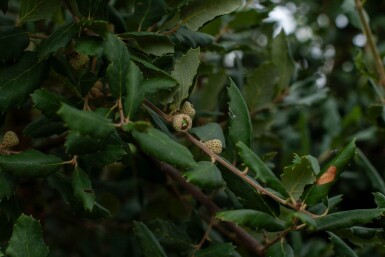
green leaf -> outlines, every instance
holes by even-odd
[[[133,117],[140,107],[145,95],[144,88],[142,87],[143,75],[138,67],[132,60],[129,64],[128,70],[126,71],[127,75],[127,81],[125,87],[126,96],[124,102],[124,110],[125,114],[129,119]]]
[[[316,219],[317,227],[318,231],[333,230],[343,228],[347,228],[368,223],[375,219],[385,215],[385,208],[381,208],[379,209],[359,209],[347,211],[338,212],[327,215]]]
[[[95,196],[94,192],[92,188],[91,182],[87,174],[81,168],[77,167],[76,167],[73,173],[72,180],[72,184],[74,192],[75,197],[81,201],[85,210],[92,211],[93,208],[95,204]]]
[[[271,232],[280,231],[284,230],[286,227],[285,222],[279,219],[269,215],[263,212],[258,211],[249,209],[241,209],[237,210],[222,211],[217,213],[216,218],[223,221],[227,221],[235,223],[239,225],[246,226],[255,229],[264,229]]]
[[[192,48],[203,47],[207,46],[212,45],[214,41],[214,37],[208,34],[200,32],[188,30],[183,27],[180,27],[176,32],[172,34],[172,41],[177,45],[181,45],[187,48]]]
[[[184,173],[184,175],[187,179],[188,182],[196,185],[202,188],[216,188],[224,186],[224,182],[219,169],[213,163],[205,161],[200,161],[202,162],[199,162],[197,167],[193,168],[191,171]]]
[[[33,217],[22,214],[16,221],[13,232],[6,251],[7,256],[14,257],[44,257],[49,254],[49,250],[44,241],[40,224]]]
[[[304,198],[303,198],[305,202],[309,205],[313,205],[326,198],[331,187],[339,177],[344,168],[354,156],[356,152],[355,139],[352,139],[344,149],[334,158],[318,173],[317,178],[318,179],[326,172],[332,167],[335,167],[336,173],[333,180],[328,183],[322,184],[316,184],[311,187],[306,193]]]
[[[191,30],[196,31],[201,27],[207,22],[215,18],[215,17],[233,12],[241,6],[242,2],[241,0],[223,0],[219,2],[215,0],[207,0],[203,1],[199,0],[193,0],[184,5],[180,9],[180,16],[182,23],[186,25],[187,28]]]
[[[21,23],[27,21],[33,21],[51,18],[53,14],[60,6],[60,1],[58,0],[21,0],[19,15],[19,22],[17,23]]]
[[[25,127],[22,133],[32,138],[36,138],[47,137],[54,135],[59,135],[65,131],[66,131],[66,129],[63,124],[62,122],[56,122],[51,120],[46,117],[41,117],[41,118],[37,120],[32,122]]]
[[[179,110],[182,102],[189,96],[189,92],[190,88],[193,84],[194,77],[196,76],[197,71],[200,61],[200,48],[192,49],[188,50],[186,54],[181,57],[175,64],[174,69],[171,73],[171,76],[179,83],[180,87],[176,93],[174,97],[174,102],[175,110]]]
[[[66,124],[72,131],[76,131],[84,135],[88,135],[92,137],[102,139],[106,138],[114,132],[115,130],[114,124],[108,119],[100,115],[90,111],[83,111],[75,108],[63,103],[62,106],[57,113],[64,120]]]
[[[39,90],[35,90],[31,97],[34,103],[36,108],[40,110],[45,116],[50,117],[57,117],[57,112],[60,108],[62,103],[67,101],[66,100],[63,96],[62,96],[58,94],[51,92],[46,89],[37,89]]]
[[[375,198],[375,202],[378,208],[385,208],[385,195],[379,192],[377,192],[373,193],[373,194]]]
[[[244,88],[243,95],[245,96],[245,100],[250,111],[253,112],[263,108],[269,107],[276,96],[277,92],[276,86],[278,85],[279,73],[276,65],[270,62],[267,62],[258,67],[257,69],[253,70],[247,78],[247,82]]]
[[[316,230],[317,226],[317,225],[314,219],[309,215],[305,213],[301,212],[295,212],[289,215],[292,216],[290,217],[299,219],[302,223],[306,224],[308,229],[311,231],[312,231]]]
[[[112,95],[118,98],[122,96],[129,79],[128,74],[130,63],[130,56],[127,48],[124,42],[123,42],[113,34],[107,33],[104,48],[104,53],[107,59],[110,63],[106,71],[107,77]]]
[[[103,149],[94,153],[84,154],[79,157],[81,161],[87,164],[87,166],[100,168],[120,160],[126,153],[124,150],[122,145],[104,145]]]
[[[228,112],[229,110],[229,134],[231,139],[234,145],[240,141],[244,143],[248,147],[250,147],[252,136],[252,126],[250,116],[245,102],[241,93],[235,83],[230,78],[230,84],[227,89],[229,101]]]
[[[62,160],[54,155],[45,154],[41,152],[34,150],[27,150],[27,151],[12,155],[0,155],[0,167],[3,171],[8,172],[13,175],[20,178],[39,178],[46,177],[50,175],[60,169],[62,165]]]
[[[304,190],[305,186],[314,183],[315,179],[315,172],[313,169],[312,164],[314,157],[308,155],[301,157],[295,156],[300,159],[293,164],[284,168],[284,172],[281,177],[282,183],[286,190],[289,194],[293,201],[296,202],[301,196]]]
[[[134,232],[139,241],[143,256],[146,257],[167,257],[163,249],[154,235],[144,223],[140,222],[134,221]]]
[[[370,161],[365,155],[358,147],[357,149],[357,160],[359,164],[361,164],[366,172],[367,175],[371,183],[373,188],[383,193],[385,193],[385,183],[383,179],[380,174]]]
[[[286,242],[282,240],[280,240],[280,241],[268,248],[267,255],[267,256],[276,257],[293,257],[295,256],[293,250],[290,245]]]
[[[19,61],[13,64],[0,65],[0,111],[4,112],[16,106],[22,105],[33,91],[41,85],[40,83],[46,74],[46,62],[39,62],[36,53],[32,52],[25,52]]]
[[[24,49],[28,47],[29,43],[29,38],[27,33],[21,29],[17,27],[5,26],[0,26],[0,62],[4,62],[6,61],[18,59],[22,53]]]
[[[8,199],[14,194],[16,187],[16,185],[14,180],[9,174],[5,172],[0,170],[0,202],[4,199]]]
[[[194,255],[196,257],[233,257],[234,252],[235,248],[231,243],[216,243],[218,244],[210,245],[209,247],[202,249],[198,250]]]
[[[190,151],[184,146],[174,141],[161,131],[154,128],[150,128],[144,132],[140,132],[136,130],[133,131],[132,134],[135,139],[141,147],[143,151],[161,161],[168,163],[184,170],[189,169],[195,168],[198,164],[194,159]]]
[[[223,92],[223,89],[228,80],[225,69],[221,69],[217,72],[208,74],[207,76],[207,80],[205,84],[199,91],[195,91],[194,93],[200,100],[194,103],[196,110],[215,111],[218,105],[218,101],[220,93]]]
[[[174,53],[174,45],[168,37],[164,35],[158,33],[142,31],[143,32],[128,32],[118,35],[121,37],[135,40],[137,44],[133,46],[148,54],[152,54],[157,56],[161,56],[170,53]]]
[[[330,241],[332,242],[334,246],[334,250],[337,255],[337,256],[352,257],[358,257],[358,256],[343,240],[333,233],[331,232],[327,232],[329,236]]]
[[[355,226],[350,228],[344,229],[340,229],[335,232],[337,235],[345,240],[349,240],[352,243],[360,247],[362,247],[370,245],[372,246],[377,245],[384,245],[385,243],[385,234],[383,228],[371,228]]]
[[[45,57],[51,54],[56,52],[60,49],[66,47],[71,40],[79,34],[80,28],[78,24],[74,22],[63,26],[58,29],[46,39],[42,41],[42,42],[39,46],[39,56],[41,57]]]
[[[139,0],[135,2],[134,11],[134,13],[131,22],[138,26],[133,29],[139,31],[144,30],[153,25],[158,21],[160,20],[162,16],[166,13],[166,4],[164,0]]]
[[[80,13],[84,16],[88,18],[88,20],[98,18],[106,18],[107,14],[108,6],[108,2],[103,0],[86,0],[88,1],[80,0],[76,0]]]
[[[184,225],[180,224],[176,224],[168,220],[163,220],[157,219],[148,224],[148,226],[155,236],[161,245],[168,249],[179,251],[187,251],[193,248],[193,242],[190,237]]]
[[[195,127],[189,130],[189,133],[192,133],[198,136],[199,139],[204,142],[213,139],[218,139],[222,142],[222,146],[226,148],[225,139],[222,128],[221,127],[218,123],[208,123],[204,125],[203,126]]]
[[[284,186],[281,182],[271,170],[266,165],[250,148],[240,141],[236,145],[238,149],[238,153],[242,160],[246,165],[249,169],[255,172],[255,178],[258,182],[262,183],[268,187],[273,189],[281,194],[285,197],[288,197],[288,193],[286,191]]]
[[[103,55],[104,49],[104,43],[102,39],[98,37],[92,36],[88,36],[90,37],[83,37],[76,41],[75,46],[75,50],[80,53],[91,56],[101,57]]]
[[[285,33],[282,29],[281,32],[273,39],[271,47],[271,58],[273,63],[277,66],[278,70],[279,78],[278,85],[279,91],[289,87],[290,81],[295,68],[294,62],[293,62],[288,45]]]
[[[222,172],[222,177],[225,179],[227,188],[231,189],[231,192],[235,194],[238,199],[243,206],[248,209],[253,209],[267,213],[277,217],[279,214],[279,204],[266,195],[262,195],[259,193],[252,187],[250,185],[234,174],[229,172],[226,170]]]

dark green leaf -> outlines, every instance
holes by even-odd
[[[34,91],[34,92],[31,96],[36,108],[40,110],[45,116],[49,117],[53,117],[57,116],[57,112],[60,108],[62,103],[66,101],[64,97],[58,94],[51,92],[46,89],[41,89]]]
[[[106,138],[114,132],[115,128],[112,122],[106,118],[100,115],[90,111],[83,111],[75,108],[63,103],[62,106],[57,113],[65,122],[68,127],[73,131],[79,132],[81,134],[88,135],[92,137],[103,139]]]
[[[136,24],[138,26],[134,29],[138,31],[144,30],[153,25],[158,21],[160,20],[162,16],[166,13],[166,5],[164,0],[139,0],[135,2],[134,11],[134,13],[132,18],[132,22]]]
[[[221,69],[217,72],[208,74],[206,83],[202,89],[193,93],[197,93],[197,99],[201,99],[194,103],[197,110],[211,111],[215,111],[218,104],[218,98],[228,80],[228,78],[224,69]]]
[[[271,232],[284,230],[286,227],[285,222],[279,219],[262,212],[254,210],[246,209],[242,209],[238,210],[222,211],[216,214],[216,218],[217,218],[223,221],[228,221],[233,222],[239,225],[246,226],[255,229],[264,229]]]
[[[270,106],[277,93],[277,89],[274,87],[278,85],[279,74],[276,65],[272,63],[268,62],[263,64],[253,71],[249,75],[243,92],[245,97],[245,100],[250,111],[254,112],[260,109],[265,108]]]
[[[304,200],[307,204],[312,205],[316,204],[321,200],[326,198],[331,187],[339,177],[344,168],[354,156],[356,152],[355,139],[352,139],[344,149],[334,158],[318,173],[317,178],[318,179],[326,172],[329,170],[329,172],[335,167],[336,174],[334,174],[334,178],[328,183],[322,184],[316,184],[311,187],[306,193]]]
[[[79,33],[80,28],[78,24],[74,22],[67,25],[63,26],[58,29],[52,34],[50,36],[48,39],[43,40],[39,47],[39,56],[44,57],[48,56],[48,55],[56,52],[62,48],[65,48],[72,39]]]
[[[337,234],[337,235],[345,240],[349,240],[352,243],[360,247],[364,247],[366,245],[384,245],[385,241],[385,234],[383,229],[381,228],[371,228],[355,226],[347,229],[340,229],[334,232]]]
[[[226,148],[225,139],[222,128],[221,127],[218,123],[208,123],[204,125],[203,126],[195,127],[189,130],[189,133],[192,133],[198,136],[199,139],[204,142],[213,139],[218,139],[222,142],[222,146]]]
[[[8,0],[0,0],[0,8],[5,15],[8,10]]]
[[[92,211],[93,208],[95,204],[95,196],[94,192],[92,188],[91,182],[88,176],[81,168],[77,167],[76,167],[73,173],[72,180],[72,184],[74,192],[75,197],[81,201],[85,210]]]
[[[0,26],[0,62],[4,62],[6,61],[18,59],[22,53],[24,49],[28,47],[29,43],[29,38],[27,33],[21,29],[17,27],[5,26]]]
[[[182,23],[186,25],[187,28],[191,30],[196,31],[201,27],[207,22],[213,19],[218,16],[226,14],[234,11],[241,6],[242,2],[241,0],[223,0],[219,2],[215,0],[208,0],[204,1],[194,0],[195,1],[190,1],[185,5],[180,8],[180,16]]]
[[[316,228],[317,225],[314,219],[309,215],[305,213],[301,212],[295,212],[290,215],[290,216],[299,219],[302,223],[306,224],[308,229],[312,231],[316,230],[317,226]]]
[[[17,63],[10,65],[9,64],[0,66],[0,111],[4,112],[16,106],[19,106],[23,104],[34,90],[39,87],[42,80],[46,74],[46,64],[43,62],[39,62],[36,53],[30,52],[25,52],[21,58]]]
[[[135,40],[137,44],[136,47],[146,53],[151,54],[158,56],[162,56],[162,55],[170,53],[174,53],[174,46],[170,39],[166,36],[158,33],[141,31],[143,32],[128,32],[118,35],[123,38],[127,38]]]
[[[273,215],[277,217],[279,214],[279,204],[267,196],[263,195],[259,193],[252,187],[250,185],[234,174],[229,172],[226,170],[222,172],[222,177],[226,180],[226,185],[231,191],[231,192],[235,194],[240,202],[245,207],[243,208],[253,209],[267,213]]]
[[[285,33],[282,29],[281,32],[273,39],[271,47],[271,54],[272,62],[277,66],[279,73],[279,78],[278,85],[279,91],[289,87],[291,78],[294,71],[295,66],[291,56],[286,37]]]
[[[187,181],[198,186],[202,188],[216,188],[220,187],[224,185],[224,182],[222,178],[220,170],[213,163],[205,161],[200,161],[202,162],[199,162],[197,167],[193,168],[191,171],[184,173],[184,175],[187,179]]]
[[[331,242],[332,242],[334,246],[334,250],[337,255],[337,256],[346,257],[358,257],[358,256],[343,240],[333,233],[331,232],[326,232],[329,234],[329,238]]]
[[[358,161],[363,167],[366,172],[365,173],[369,178],[374,189],[379,191],[383,193],[384,195],[385,191],[385,183],[379,172],[377,170],[372,164],[362,151],[358,148],[357,149],[357,157]]]
[[[200,48],[195,49],[191,49],[184,55],[180,59],[176,61],[174,69],[171,73],[172,77],[177,80],[180,86],[174,97],[174,102],[175,110],[179,110],[182,102],[189,96],[189,92],[190,88],[193,84],[193,80],[196,75],[197,71],[200,61]]]
[[[312,184],[315,180],[315,172],[312,166],[312,162],[314,162],[314,157],[307,155],[309,156],[297,157],[301,159],[293,164],[284,168],[284,172],[281,177],[282,183],[284,187],[289,194],[293,201],[296,202],[301,196],[303,192],[306,185]],[[318,169],[319,171],[319,166]]]
[[[200,250],[195,253],[195,257],[232,257],[234,253],[235,247],[230,243],[217,243],[219,244],[215,244],[208,247]]]
[[[21,0],[20,10],[19,15],[19,23],[21,23],[27,21],[33,21],[51,18],[53,14],[60,6],[60,1],[58,0]]]
[[[0,170],[0,203],[4,198],[8,199],[14,194],[16,187],[16,185],[14,180],[9,174],[5,172]]]
[[[347,228],[368,223],[377,218],[384,216],[385,208],[379,209],[359,209],[347,211],[333,213],[316,219],[317,229],[321,231],[328,230],[333,230],[343,228]]]
[[[66,129],[63,124],[62,122],[56,122],[44,117],[41,118],[29,124],[24,128],[23,133],[24,134],[30,137],[35,138],[48,137],[54,135],[59,135],[65,131]]]
[[[308,210],[310,212],[315,214],[320,215],[324,213],[328,210],[328,212],[332,211],[338,204],[342,202],[342,195],[336,195],[338,196],[334,196],[327,199],[327,201],[321,202],[315,205],[311,206]]]
[[[13,175],[20,178],[39,178],[48,176],[60,169],[62,165],[62,160],[54,155],[45,154],[41,152],[34,150],[27,150],[29,151],[22,152],[18,154],[12,155],[0,155],[0,167],[3,171],[8,172]]]
[[[163,249],[154,235],[148,228],[145,224],[140,222],[134,221],[134,232],[140,244],[143,256],[146,257],[167,257]]]
[[[242,142],[238,142],[237,145],[239,155],[243,161],[249,169],[255,172],[255,178],[257,181],[262,183],[268,187],[273,189],[281,194],[285,197],[288,197],[288,194],[285,189],[280,180],[276,176],[256,154]]]
[[[103,40],[98,37],[83,37],[76,41],[75,46],[75,50],[80,53],[91,56],[101,57],[103,54],[104,49],[104,45]]]
[[[88,19],[84,19],[80,21],[80,24],[83,29],[90,30],[100,36],[104,38],[105,38],[105,36],[108,32],[108,22],[105,20],[98,20]],[[94,0],[90,0],[92,1]]]
[[[184,47],[188,48],[192,48],[203,47],[211,45],[214,41],[214,37],[208,34],[200,32],[194,31],[189,30],[182,27],[181,27],[172,35],[172,39],[175,44],[184,46]]]
[[[126,45],[118,38],[115,35],[108,33],[106,37],[104,48],[104,52],[106,57],[110,63],[106,71],[109,84],[111,92],[115,97],[119,97],[123,95],[124,91],[129,79],[128,74],[130,63],[130,56],[127,49]]]
[[[168,249],[174,249],[178,251],[185,251],[193,248],[191,239],[188,234],[186,230],[188,230],[182,225],[177,225],[170,221],[157,219],[156,220],[147,225],[154,234],[157,239],[161,245]]]
[[[286,242],[282,240],[278,242],[270,247],[267,252],[267,256],[276,257],[294,257],[294,253],[293,250],[290,245]]]
[[[15,224],[11,239],[10,238],[9,244],[6,250],[6,254],[11,257],[44,257],[49,254],[49,250],[44,241],[40,224],[33,217],[22,214],[17,220]]]
[[[379,192],[377,192],[373,193],[373,194],[375,198],[375,201],[377,205],[378,208],[385,208],[385,195],[383,195],[383,194]]]
[[[133,117],[140,107],[142,102],[144,98],[144,88],[142,87],[143,75],[138,67],[135,63],[131,61],[129,65],[127,72],[126,70],[127,75],[127,79],[125,87],[126,96],[124,102],[124,110],[125,114],[129,119]]]
[[[234,145],[239,142],[239,141],[243,143],[248,147],[250,147],[252,136],[252,128],[250,116],[245,102],[241,93],[235,84],[230,78],[230,84],[227,89],[229,101],[229,134],[231,139]]]
[[[229,28],[237,30],[250,29],[250,27],[254,27],[260,24],[263,20],[263,19],[267,18],[268,14],[269,13],[264,10],[260,10],[256,8],[247,8],[243,10],[242,9],[234,13],[233,18],[228,24]]]
[[[184,146],[174,141],[162,132],[154,128],[151,128],[144,132],[141,132],[134,130],[132,134],[143,150],[150,155],[160,160],[176,166],[184,170],[194,168],[199,164],[194,160],[190,151]]]
[[[102,0],[86,0],[88,1],[80,0],[76,0],[77,2],[78,7],[81,14],[89,19],[101,18],[105,18],[107,15],[108,5],[108,1]]]
[[[113,163],[120,160],[126,153],[123,148],[122,145],[104,145],[104,149],[101,150],[93,153],[85,154],[84,154],[79,157],[81,161],[87,164],[88,166],[93,167],[99,167],[97,168],[103,167],[106,165]]]

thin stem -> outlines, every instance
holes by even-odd
[[[42,34],[40,34],[28,33],[29,38],[40,39],[47,39],[49,36]]]
[[[193,256],[195,256],[195,252],[201,249],[201,248],[205,242],[207,240],[212,229],[212,228],[216,222],[215,218],[211,216],[210,221],[206,230],[200,242],[196,246]]]
[[[368,45],[372,54],[374,59],[375,65],[379,78],[379,82],[385,89],[385,69],[379,53],[374,41],[374,37],[370,27],[368,21],[365,16],[365,14],[361,0],[355,0],[356,7],[359,15],[360,21],[363,27],[363,31],[367,39]]]
[[[146,105],[151,109],[165,120],[165,121],[170,122],[172,121],[171,118],[158,108],[149,101],[145,99],[144,101],[145,105]]]

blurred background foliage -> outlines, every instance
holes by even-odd
[[[272,1],[243,1],[242,7],[230,14],[219,17],[207,23],[197,31],[183,26],[174,31],[170,25],[178,6],[189,1],[164,0],[151,1],[135,0],[130,1],[113,0],[109,1],[77,1],[80,13],[85,17],[90,16],[94,20],[106,20],[116,33],[130,32],[128,48],[134,57],[149,61],[167,72],[171,71],[175,57],[179,57],[189,49],[200,47],[200,63],[194,87],[189,93],[196,110],[195,127],[212,122],[223,126],[226,138],[227,106],[226,85],[230,76],[243,94],[250,112],[253,130],[252,149],[278,174],[291,164],[295,153],[300,156],[308,154],[317,157],[321,165],[333,157],[336,149],[340,149],[353,138],[357,138],[358,153],[332,189],[330,196],[343,195],[343,200],[337,207],[339,211],[375,207],[372,192],[385,192],[382,180],[384,176],[384,135],[385,118],[383,102],[384,91],[378,84],[372,57],[363,34],[353,0],[295,1],[276,0]],[[101,168],[92,168],[91,178],[97,201],[111,213],[111,218],[93,220],[90,213],[72,209],[59,197],[64,195],[70,182],[66,176],[57,174],[44,180],[23,180],[17,187],[16,196],[0,202],[0,246],[5,246],[12,232],[13,218],[23,211],[42,221],[45,240],[50,249],[50,256],[141,256],[142,252],[132,229],[142,231],[141,223],[133,224],[134,219],[147,224],[167,252],[167,256],[190,256],[193,243],[198,243],[208,224],[201,218],[202,208],[191,195],[185,192],[140,152],[135,144],[130,144],[132,155],[128,154],[118,163],[113,163]],[[11,129],[23,135],[18,151],[39,145],[45,151],[63,155],[63,142],[54,140],[48,144],[41,144],[46,139],[29,137],[25,127],[40,115],[29,103],[2,116],[3,131]],[[296,256],[337,256],[325,233],[292,232],[288,238]],[[73,19],[67,7],[74,1],[63,1],[64,5],[53,12],[52,18],[42,21],[21,23],[21,28],[31,33],[43,33],[49,35]],[[385,2],[367,0],[365,6],[381,57],[385,57],[385,26]],[[0,15],[0,25],[14,25],[20,12],[20,1],[9,1],[0,0],[1,9],[8,2],[8,12]],[[217,231],[210,233],[211,241],[223,243],[224,256],[255,256],[242,246],[234,249]],[[71,92],[63,91],[63,85],[71,84],[71,78],[66,78],[52,71],[45,82],[62,95],[71,96]],[[204,190],[205,193],[213,194],[216,202],[223,207],[239,204],[233,193],[228,191]],[[384,256],[384,245],[373,243],[361,248],[349,243],[357,252],[358,256]],[[169,43],[155,38],[144,39],[134,33],[147,30],[163,32],[172,42],[174,49],[167,49]],[[153,114],[151,122],[171,135],[164,123]],[[144,15],[141,7],[151,5],[149,19],[141,20]],[[234,145],[228,144],[224,156],[232,159]],[[41,39],[31,39],[30,50],[35,50]],[[97,41],[94,49],[86,49],[94,54],[100,51]],[[261,239],[262,234],[249,231],[255,237]],[[63,131],[63,126],[53,128],[55,132]],[[194,155],[202,157],[198,150],[192,149]],[[98,31],[98,25],[94,23],[89,26]],[[141,110],[139,117],[147,117]],[[69,174],[65,168],[63,174]]]

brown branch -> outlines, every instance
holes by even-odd
[[[210,213],[214,214],[221,210],[210,198],[203,193],[195,186],[189,183],[181,176],[179,171],[170,165],[165,163],[162,163],[154,159],[160,166],[161,170],[167,174],[171,178],[175,181],[188,192],[198,201],[204,206],[205,206]],[[256,239],[251,236],[244,230],[233,223],[227,222],[222,222],[217,224],[215,222],[214,225],[220,231],[228,230],[232,232],[229,237],[234,241],[260,256],[264,253],[261,250],[262,246]],[[220,226],[224,226],[224,228]]]
[[[379,82],[385,89],[385,69],[382,60],[375,43],[373,34],[368,22],[368,21],[365,16],[365,14],[361,0],[355,0],[355,2],[357,10],[363,29],[363,31],[366,37],[369,48],[372,54],[374,59],[375,65],[379,78]]]

